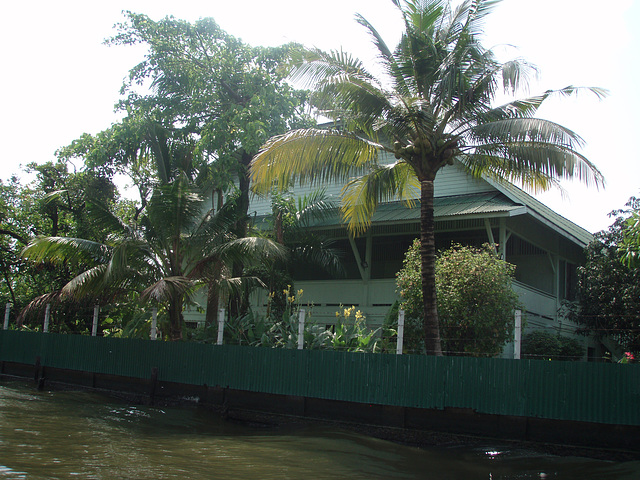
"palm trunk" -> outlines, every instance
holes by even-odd
[[[170,328],[169,337],[171,341],[182,340],[182,325],[183,321],[182,308],[182,298],[175,298],[170,301],[168,309],[169,316],[170,322]]]
[[[206,326],[214,325],[217,320],[218,311],[220,302],[220,283],[222,268],[222,264],[219,260],[215,265],[212,274],[212,279],[208,282],[207,303],[205,317],[205,322]]]
[[[423,310],[424,314],[423,323],[425,348],[428,355],[442,356],[436,298],[435,271],[435,239],[434,216],[434,180],[423,180],[421,184],[421,246],[420,250],[421,258],[422,291],[423,297]]]

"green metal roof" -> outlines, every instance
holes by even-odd
[[[499,192],[496,191],[478,194],[438,197],[434,198],[434,216],[439,220],[472,216],[479,217],[512,216],[526,213],[526,207],[510,200]],[[406,202],[397,201],[379,204],[372,218],[372,223],[377,224],[416,222],[420,220],[420,203],[415,200],[410,207]],[[331,227],[345,224],[337,211],[335,215],[315,223],[312,227]]]
[[[591,233],[558,214],[516,186],[505,183],[487,180],[496,190],[482,193],[463,195],[436,197],[434,201],[434,213],[436,220],[455,220],[467,218],[506,217],[526,214],[530,215],[575,243],[583,247],[589,244],[594,237]],[[420,208],[419,200],[414,200],[411,206],[404,202],[398,201],[382,203],[377,208],[372,218],[372,224],[385,225],[419,222],[420,218]],[[334,215],[330,215],[321,221],[314,222],[310,227],[315,228],[322,228],[343,226],[344,222],[337,209]],[[258,217],[255,221],[259,229],[267,217]]]

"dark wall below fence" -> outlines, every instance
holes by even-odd
[[[640,365],[595,364],[591,363],[371,354],[324,351],[306,351],[134,340],[11,331],[0,331],[0,373],[118,391],[145,397],[169,398],[183,396],[196,396],[204,403],[273,413],[413,429],[453,432],[495,437],[640,450],[635,441],[640,431]]]

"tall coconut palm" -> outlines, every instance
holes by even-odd
[[[353,234],[366,229],[378,202],[399,198],[410,199],[419,195],[421,207],[421,252],[425,347],[429,354],[441,355],[435,288],[434,181],[439,170],[455,161],[471,175],[489,177],[498,181],[516,181],[528,188],[540,191],[555,185],[563,178],[577,178],[588,184],[603,184],[602,174],[578,151],[583,142],[576,133],[556,123],[534,117],[540,105],[552,96],[572,95],[579,89],[570,87],[496,105],[496,97],[504,90],[509,99],[527,84],[529,76],[536,70],[522,59],[501,63],[491,50],[485,49],[480,42],[483,21],[499,1],[495,0],[465,0],[454,7],[446,0],[393,0],[404,21],[404,32],[397,46],[392,51],[371,24],[360,15],[356,19],[368,31],[377,50],[382,73],[379,78],[368,71],[362,62],[343,52],[325,52],[315,49],[303,49],[293,62],[292,79],[307,81],[314,91],[314,102],[321,114],[335,121],[339,129],[314,129],[296,130],[270,139],[250,165],[254,191],[264,194],[274,187],[286,188],[296,179],[300,182],[346,181],[342,194],[342,212]],[[385,164],[381,151],[394,155],[397,161]],[[600,89],[590,88],[599,97],[606,93]]]
[[[232,204],[217,212],[204,212],[202,196],[196,192],[185,175],[180,175],[173,182],[156,187],[139,222],[133,225],[126,224],[106,209],[94,205],[94,211],[103,225],[108,226],[116,233],[108,245],[77,238],[43,237],[34,239],[23,251],[23,257],[35,261],[66,262],[79,262],[90,267],[63,287],[62,294],[77,298],[92,296],[107,289],[125,292],[138,291],[143,301],[153,301],[165,306],[170,323],[169,339],[176,340],[182,338],[183,308],[185,300],[200,284],[215,285],[217,293],[226,286],[230,288],[241,283],[244,279],[225,276],[225,267],[241,258],[246,263],[274,257],[280,260],[283,249],[270,240],[259,238],[238,238],[230,233],[230,228],[237,217]]]

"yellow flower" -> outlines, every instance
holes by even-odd
[[[359,309],[355,314],[355,318],[356,320],[360,320],[364,317],[361,311]]]
[[[295,299],[295,296],[291,296],[286,299],[290,302],[288,303],[294,303]]]
[[[337,310],[336,313],[336,317],[339,318],[340,314]]]

